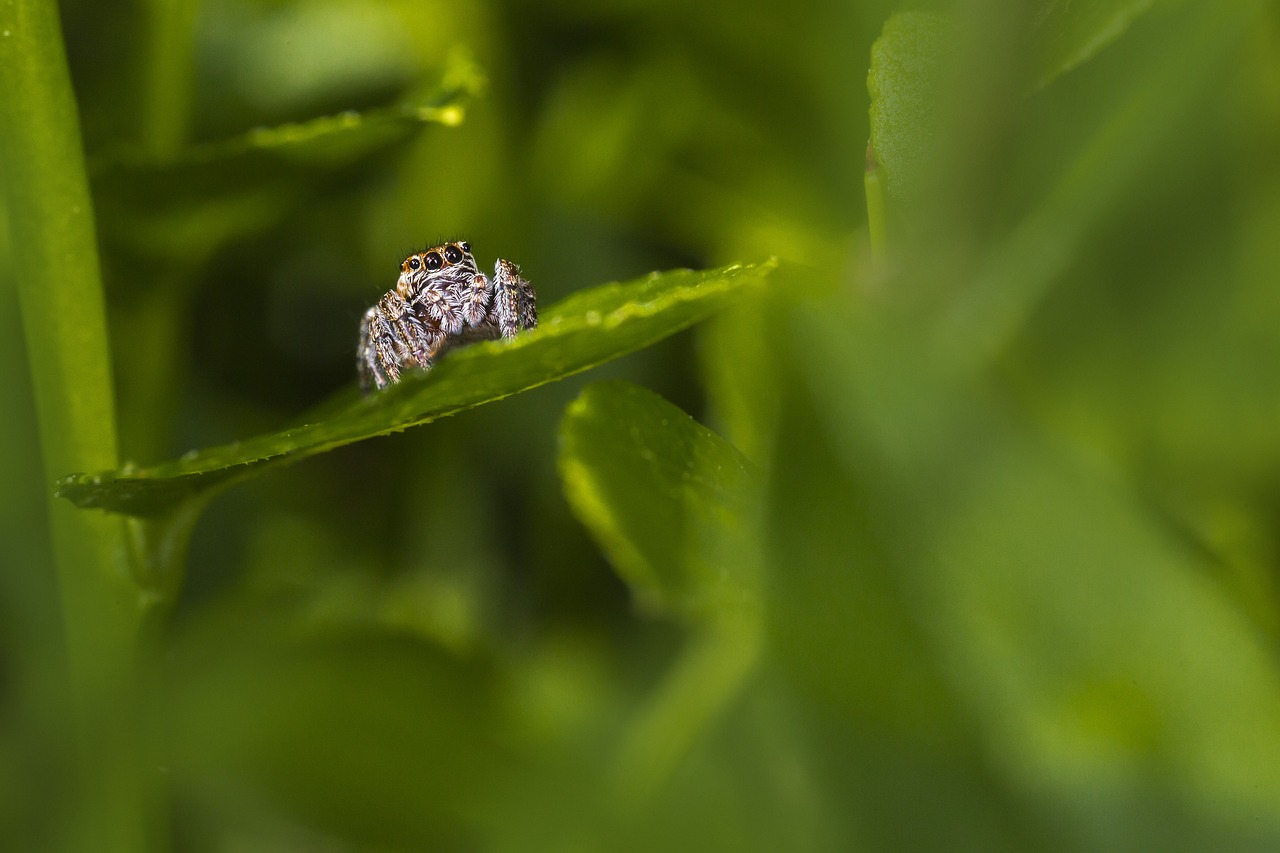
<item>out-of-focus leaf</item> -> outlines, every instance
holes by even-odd
[[[758,541],[761,476],[734,447],[652,392],[621,382],[590,385],[570,406],[561,425],[560,471],[565,493],[577,516],[591,531],[641,605],[650,610],[680,617],[700,629],[625,737],[615,770],[615,795],[625,810],[640,810],[667,779],[707,725],[732,698],[755,663],[758,650]]]
[[[939,13],[911,11],[896,14],[889,18],[871,50],[871,61],[867,82],[870,98],[871,155],[884,174],[887,191],[906,205],[915,200],[935,163],[941,125],[940,80],[946,36],[950,30],[948,19]]]
[[[105,240],[146,258],[161,252],[163,260],[186,266],[232,238],[264,228],[303,196],[323,186],[322,176],[359,163],[406,140],[428,123],[454,127],[464,120],[467,100],[484,85],[479,71],[460,58],[441,85],[429,95],[400,104],[363,112],[353,111],[280,126],[256,128],[239,137],[185,148],[172,159],[159,161],[125,150],[100,161],[94,171],[94,191],[106,214],[102,221]]]
[[[1083,275],[1051,293],[1001,361],[1012,366],[1018,394],[1041,417],[1095,448],[1143,485],[1148,497],[1214,556],[1213,576],[1237,588],[1237,600],[1273,637],[1280,628],[1280,597],[1275,593],[1277,540],[1274,484],[1280,480],[1280,351],[1280,300],[1276,300],[1276,272],[1280,265],[1280,175],[1267,173],[1258,161],[1242,158],[1218,171],[1186,175],[1176,191],[1181,198],[1196,198],[1195,207],[1152,202],[1152,215],[1115,240],[1093,248]],[[1220,111],[1195,116],[1216,128],[1213,142],[1195,150],[1196,161],[1229,163],[1241,128]],[[1272,145],[1263,156],[1280,149],[1280,134],[1272,133]],[[1215,223],[1213,236],[1204,231],[1207,220]]]
[[[395,432],[560,379],[653,343],[692,324],[733,302],[745,288],[761,283],[776,266],[775,260],[753,265],[736,265],[712,271],[681,270],[651,275],[627,283],[605,285],[573,295],[545,312],[537,329],[509,341],[483,342],[452,352],[429,372],[407,375],[399,384],[363,399],[352,399],[354,392],[334,400],[326,416],[278,433],[188,454],[183,458],[145,469],[130,468],[95,474],[73,474],[59,481],[57,493],[81,507],[95,507],[137,516],[163,512],[183,499],[265,469],[269,465],[298,460],[360,440]]]
[[[810,386],[823,402],[816,415],[849,472],[863,478],[876,498],[868,503],[867,543],[892,563],[947,681],[979,728],[990,760],[1016,789],[1034,786],[1067,812],[1089,813],[1101,795],[1116,803],[1143,804],[1186,831],[1275,840],[1280,834],[1280,768],[1270,757],[1280,751],[1280,683],[1267,642],[1207,577],[1195,553],[1114,476],[1008,412],[977,385],[949,379],[948,365],[932,362],[913,347],[908,330],[858,320],[853,308],[802,311],[794,325],[807,335],[800,350]],[[1104,833],[1150,833],[1149,818],[1135,813]]]
[[[1036,24],[1036,35],[1040,45],[1040,74],[1035,86],[1039,88],[1088,60],[1101,50],[1122,36],[1136,18],[1151,8],[1154,0],[1052,0]]]
[[[1257,5],[1250,2],[1193,3],[1144,19],[1140,39],[1137,28],[1125,42],[1126,54],[1099,58],[1080,71],[1091,77],[1077,81],[1083,91],[1054,115],[1053,129],[1072,128],[1054,140],[1029,140],[1028,148],[1049,162],[1058,162],[1064,154],[1052,148],[1066,137],[1069,147],[1055,177],[1027,215],[989,252],[973,282],[952,305],[940,336],[959,359],[979,366],[1005,346],[1049,287],[1059,281],[1090,235],[1114,213],[1120,200],[1132,198],[1140,181],[1164,182],[1163,173],[1153,174],[1152,167],[1197,169],[1203,166],[1195,148],[1169,145],[1169,139],[1185,140],[1206,128],[1202,112],[1218,100],[1235,56],[1256,17]]]
[[[952,216],[950,232],[928,234],[929,240],[968,239],[962,224],[998,197],[1024,195],[1003,234],[984,246],[920,246],[909,256],[925,267],[936,255],[978,258],[972,281],[960,282],[939,329],[926,336],[952,351],[957,364],[982,365],[1005,346],[1046,290],[1060,280],[1083,245],[1144,179],[1160,183],[1159,170],[1200,167],[1190,138],[1209,126],[1202,116],[1217,103],[1242,42],[1257,18],[1258,3],[1171,3],[1144,16],[1123,41],[1032,101],[1016,97],[1027,114],[1016,158],[1001,169],[993,162],[985,172],[964,157],[989,157],[989,152],[964,148],[966,122],[977,120],[969,112],[938,101],[944,96],[999,110],[989,115],[993,120],[1010,112],[1012,92],[996,98],[987,90],[1003,86],[975,73],[952,82],[939,80],[940,67],[954,65],[967,33],[938,15],[914,12],[892,16],[873,48],[870,76],[872,150],[885,175],[891,200],[899,210],[924,215],[943,210],[942,223]],[[1076,17],[1064,17],[1060,25],[1080,33],[1107,28],[1101,7],[1090,6]],[[962,265],[932,270],[934,276],[968,275],[969,269]],[[1126,26],[1146,7],[1136,2],[1124,5]],[[971,184],[951,178],[974,170],[981,172]],[[976,140],[984,145],[998,144],[1006,135]],[[1175,158],[1186,152],[1185,166]]]
[[[945,94],[956,95],[942,76],[942,67],[953,65],[958,55],[947,56],[949,35],[958,32],[957,21],[937,12],[905,11],[890,17],[872,48],[868,82],[870,97],[871,165],[883,171],[889,192],[902,203],[913,204],[936,167],[959,168],[960,164],[935,162],[944,145],[939,138],[948,131],[944,121],[956,119],[951,111],[944,111],[940,99]],[[1134,20],[1151,6],[1154,0],[1127,0],[1117,3],[1100,0],[1052,0],[1026,36],[1033,39],[1040,69],[1033,88],[1042,87],[1061,74],[1077,66],[1120,37]]]
[[[778,321],[791,313],[775,287],[761,300],[753,300],[714,319],[709,326],[718,326],[713,377],[734,393],[730,422],[747,421],[768,480],[761,528],[763,628],[761,664],[723,719],[742,725],[745,707],[756,731],[718,732],[716,743],[729,755],[730,778],[749,777],[740,794],[751,805],[729,825],[744,830],[745,838],[723,847],[769,850],[771,832],[790,832],[791,844],[814,849],[857,847],[888,850],[944,849],[958,837],[976,840],[983,851],[1024,850],[1035,844],[1004,811],[1002,781],[976,771],[968,720],[934,653],[926,626],[917,622],[916,591],[875,541],[876,528],[887,526],[875,509],[884,502],[875,459],[856,472],[845,465],[817,415],[835,389],[826,385],[810,396],[788,355],[816,331],[779,335]],[[666,797],[700,804],[690,816],[690,833],[708,824],[702,799],[687,788],[710,751],[701,748],[690,756]],[[786,755],[790,770],[785,784],[772,771],[745,766],[754,750],[765,766]],[[726,768],[702,783],[723,791],[706,802],[726,800]],[[890,371],[882,373],[885,383],[897,386],[902,380]],[[827,371],[840,376],[848,365],[832,363]],[[917,808],[920,800],[931,803],[926,815]],[[838,334],[855,335],[861,330],[851,327]],[[761,708],[762,693],[773,695]]]
[[[767,640],[776,659],[785,662],[788,679],[866,730],[914,738],[931,731],[930,739],[959,732],[959,709],[912,607],[912,591],[886,554],[878,548],[873,533],[878,521],[873,508],[885,498],[873,489],[872,471],[856,472],[842,464],[838,447],[823,433],[812,402],[797,388],[783,390],[780,430],[767,503],[765,592]]]
[[[264,160],[266,155],[273,155],[275,164],[290,163],[327,167],[348,163],[408,134],[418,125],[430,122],[456,127],[465,117],[465,99],[479,86],[479,78],[475,77],[464,83],[454,83],[417,102],[401,104],[363,112],[351,111],[273,127],[254,128],[240,137],[187,147],[170,161],[153,161],[124,153],[105,166],[104,170],[122,169],[134,176],[147,171],[165,172],[178,177],[191,177],[198,168],[244,169],[249,161]]]
[[[655,611],[698,617],[707,616],[755,597],[754,569],[736,547],[749,537],[753,502],[760,486],[757,470],[734,447],[652,392],[626,383],[602,383],[587,387],[568,409],[560,428],[559,468],[566,495],[578,518],[593,534],[641,605]]]

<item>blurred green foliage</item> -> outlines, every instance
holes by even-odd
[[[63,609],[79,576],[60,513],[117,519],[52,498],[51,436],[33,401],[105,389],[90,368],[54,384],[37,364],[76,364],[74,329],[33,327],[26,238],[58,205],[19,207],[29,163],[0,162],[0,455],[0,847],[22,849],[132,849],[117,828],[141,822],[150,846],[184,851],[493,849],[978,850],[1274,850],[1280,842],[1280,47],[1280,5],[1262,0],[956,0],[912,6],[809,0],[798,5],[390,0],[136,0],[108,16],[86,0],[59,4],[96,218],[115,392],[122,475],[211,469],[243,483],[214,497],[179,488],[124,529],[120,575],[139,599],[104,601],[101,612],[140,611],[130,671],[102,651],[109,694],[86,694],[66,658],[84,653],[93,606]],[[665,335],[722,308],[712,320],[585,374],[543,384],[662,337],[584,321],[584,333],[474,349],[369,405],[351,402],[356,324],[410,250],[441,237],[466,237],[480,258],[511,258],[570,322],[607,302],[654,307]],[[751,287],[715,268],[778,261]],[[670,307],[707,282],[717,289],[706,311]],[[96,286],[65,246],[69,268],[41,275]],[[234,468],[279,454],[311,457],[299,465]],[[714,272],[668,274],[643,291],[645,272],[685,266]],[[1,36],[0,70],[18,60]]]

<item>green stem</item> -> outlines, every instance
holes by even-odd
[[[146,42],[143,89],[143,114],[140,128],[143,146],[150,155],[159,159],[172,158],[186,139],[190,110],[190,97],[192,77],[192,38],[197,7],[195,0],[149,0],[146,4]]]
[[[68,472],[101,470],[117,464],[117,437],[104,301],[77,112],[65,58],[56,4],[51,0],[9,0],[0,6],[0,156],[14,267],[38,415],[42,455],[47,483]],[[81,777],[61,822],[68,849],[151,850],[155,836],[149,783],[139,764],[129,704],[135,677],[135,654],[140,611],[125,524],[115,516],[80,511],[53,497],[51,487],[46,494],[61,599]]]
[[[887,242],[886,231],[886,212],[882,179],[872,145],[868,144],[866,155],[866,167],[864,182],[867,204],[869,238],[872,258],[880,261],[885,255]]]
[[[131,379],[118,399],[124,458],[143,460],[163,458],[170,450],[177,385],[184,372],[178,344],[181,324],[191,293],[187,279],[193,276],[197,263],[175,265],[140,264],[131,272],[138,284],[130,298],[113,305],[113,323],[120,339],[131,344],[117,352],[119,373]],[[142,98],[138,127],[138,143],[148,157],[157,162],[172,161],[188,140],[193,70],[193,39],[198,0],[144,0],[144,39],[140,85]],[[181,580],[183,569],[179,559],[177,581]]]

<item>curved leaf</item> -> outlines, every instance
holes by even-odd
[[[438,88],[401,103],[363,112],[349,111],[299,122],[253,129],[237,137],[183,148],[173,158],[157,159],[137,150],[115,151],[97,161],[93,170],[93,190],[107,216],[102,217],[103,239],[145,257],[160,255],[165,264],[189,265],[236,236],[254,233],[268,226],[301,200],[324,186],[315,177],[353,167],[411,138],[425,123],[453,127],[463,122],[467,100],[483,86],[483,75],[470,63],[459,57]]]
[[[712,719],[724,710],[755,666],[760,648],[759,539],[762,484],[760,473],[735,447],[656,394],[626,382],[607,382],[588,386],[569,407],[561,424],[559,467],[566,497],[581,522],[589,529],[643,607],[683,618],[695,629],[690,642],[630,727],[615,764],[614,793],[625,810],[647,802],[674,770]]]
[[[732,445],[656,394],[626,382],[608,382],[588,386],[569,407],[560,428],[560,470],[565,494],[577,517],[592,533],[638,601],[648,609],[694,617],[730,615],[740,604],[754,600],[756,579],[748,542],[761,479],[755,467]]]
[[[275,433],[186,455],[180,459],[147,468],[130,467],[97,474],[74,474],[59,480],[57,494],[79,505],[139,516],[158,514],[171,508],[178,501],[258,472],[273,464],[296,461],[353,442],[406,429],[569,376],[658,341],[702,319],[733,301],[741,290],[762,281],[778,264],[772,260],[758,265],[736,265],[713,271],[681,270],[647,276],[627,283],[605,285],[571,296],[544,312],[539,328],[509,341],[483,342],[452,352],[429,372],[409,375],[386,391],[359,399],[351,389],[326,406],[327,416]]]
[[[1071,114],[1071,122],[1082,131],[1065,154],[1045,149],[1046,163],[1066,157],[1038,202],[988,253],[975,279],[954,304],[937,339],[971,365],[985,363],[1009,342],[1054,283],[1061,282],[1070,265],[1125,198],[1139,197],[1167,185],[1169,175],[1196,169],[1202,158],[1195,135],[1204,129],[1206,139],[1218,132],[1209,121],[1207,110],[1219,101],[1235,57],[1257,22],[1248,3],[1191,3],[1148,21],[1159,26],[1137,28],[1125,39],[1125,51],[1095,59],[1091,68],[1078,71],[1091,77],[1089,107]],[[1193,147],[1170,149],[1171,138]]]
[[[1034,88],[1041,88],[1063,74],[1083,63],[1124,34],[1134,20],[1151,8],[1154,0],[1073,0],[1053,0],[1036,25],[1036,34],[1039,44],[1039,77]]]
[[[953,35],[963,39],[965,20],[935,12],[912,10],[892,15],[872,47],[867,83],[870,96],[870,163],[883,167],[888,192],[901,202],[911,203],[931,179],[941,140],[948,139],[942,113],[945,81],[956,72],[955,55],[948,60],[949,41]],[[1133,22],[1150,8],[1154,0],[1050,0],[1026,33],[1034,58],[1030,91],[1036,91],[1082,63],[1122,36]]]

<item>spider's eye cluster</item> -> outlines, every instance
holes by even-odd
[[[443,266],[461,263],[464,259],[470,255],[470,247],[468,242],[460,242],[455,244],[447,244],[441,247],[422,254],[416,254],[409,257],[402,263],[401,268],[402,272],[416,272],[420,270],[433,271],[440,270]]]

